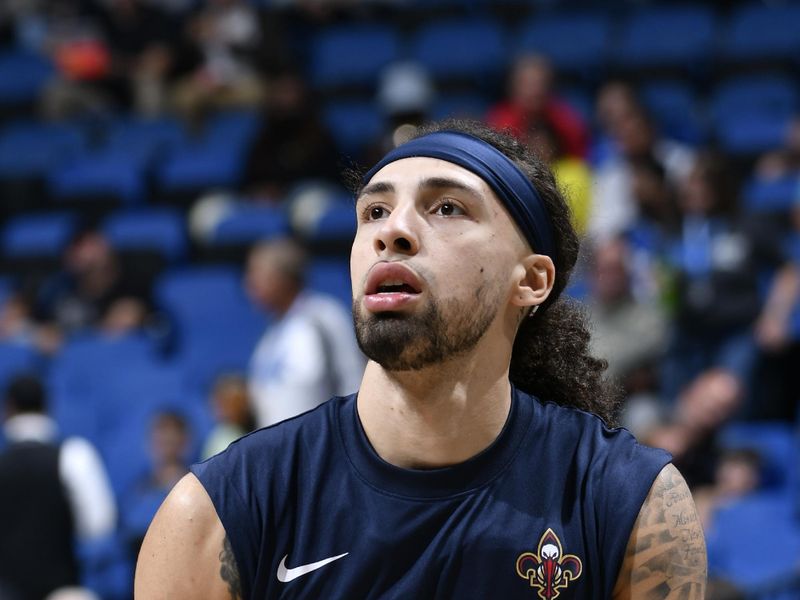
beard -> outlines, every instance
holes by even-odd
[[[442,363],[472,350],[483,336],[496,316],[501,304],[501,286],[491,286],[485,282],[476,292],[471,302],[451,298],[441,301],[432,299],[424,310],[418,314],[391,312],[361,314],[357,301],[353,300],[353,316],[357,341],[362,353],[389,371],[412,371]],[[498,290],[490,295],[490,289]]]

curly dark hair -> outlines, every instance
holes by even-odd
[[[580,242],[571,220],[571,211],[557,185],[552,171],[526,146],[510,134],[499,132],[479,122],[451,119],[428,124],[418,129],[415,137],[441,131],[461,132],[478,138],[491,145],[508,157],[528,176],[543,202],[550,217],[556,251],[553,260],[555,268],[555,280],[551,294],[536,312],[523,319],[516,336],[513,348],[510,369],[510,380],[518,388],[543,400],[593,413],[610,425],[615,425],[620,402],[616,389],[602,377],[608,363],[589,354],[590,329],[586,314],[579,302],[561,297],[578,259]]]

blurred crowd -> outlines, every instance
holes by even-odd
[[[0,45],[18,45],[47,57],[55,66],[54,76],[31,106],[4,108],[2,126],[21,118],[53,123],[131,113],[145,117],[177,116],[189,130],[201,130],[210,115],[236,108],[257,115],[238,184],[226,190],[201,190],[179,206],[193,239],[189,263],[204,262],[203,239],[229,202],[282,207],[296,236],[258,243],[234,256],[243,293],[270,321],[239,370],[209,374],[203,389],[208,426],[193,432],[191,417],[166,407],[148,420],[149,470],[137,475],[123,496],[110,489],[101,455],[84,440],[69,452],[48,412],[46,365],[70,340],[90,332],[118,338],[145,332],[167,356],[177,324],[155,297],[153,287],[160,270],[121,256],[90,213],[71,235],[58,265],[8,278],[0,307],[0,341],[35,348],[41,368],[6,379],[5,452],[0,455],[0,490],[21,488],[20,464],[30,464],[30,495],[13,498],[0,491],[0,530],[17,532],[0,540],[0,597],[27,599],[81,583],[77,564],[94,565],[121,551],[124,581],[155,508],[193,460],[211,455],[249,431],[311,408],[328,396],[355,391],[364,362],[353,341],[347,305],[307,286],[309,260],[331,252],[342,260],[347,249],[305,246],[302,235],[322,193],[344,193],[343,167],[369,163],[432,117],[442,87],[422,65],[406,62],[388,65],[367,98],[384,116],[382,129],[346,152],[321,110],[328,99],[305,74],[303,40],[320,27],[396,11],[404,2],[297,0],[261,5],[243,0],[10,0],[0,5]],[[753,448],[723,449],[718,438],[730,423],[764,420],[795,423],[800,395],[800,257],[792,240],[800,239],[800,185],[794,206],[777,214],[748,211],[742,189],[750,179],[775,180],[800,172],[800,119],[785,131],[783,144],[753,156],[727,156],[710,136],[674,138],[642,100],[637,79],[611,76],[584,88],[591,105],[578,106],[559,91],[564,80],[545,55],[530,54],[509,62],[505,79],[481,90],[486,105],[451,115],[474,117],[513,133],[553,168],[583,238],[582,256],[569,295],[584,303],[594,325],[593,351],[608,361],[608,375],[624,398],[620,421],[643,443],[669,449],[696,496],[704,523],[711,530],[716,509],[755,491],[763,484],[763,458]],[[18,551],[36,531],[36,549],[47,546],[41,518],[45,511],[54,521],[45,529],[59,538],[52,582],[25,571],[34,559]],[[93,482],[70,483],[68,452],[92,466],[72,468]],[[72,553],[70,535],[84,540],[84,555]],[[1,213],[4,221],[25,210],[6,206]],[[116,536],[114,552],[96,541]],[[61,480],[63,492],[41,496]],[[84,485],[95,494],[70,492]]]

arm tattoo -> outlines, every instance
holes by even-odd
[[[707,562],[704,535],[691,494],[683,478],[674,466],[668,464],[657,478],[640,512],[629,542],[614,594],[614,599],[673,600],[703,600],[705,592]]]
[[[223,546],[219,555],[220,565],[220,575],[223,581],[227,584],[231,600],[242,600],[242,590],[240,577],[230,542],[226,535],[223,542]]]

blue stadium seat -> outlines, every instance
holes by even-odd
[[[186,235],[184,218],[180,212],[176,210],[162,207],[142,210],[117,212],[107,217],[103,225],[103,231],[113,246],[120,250],[133,250],[156,251],[170,261],[178,261],[185,256],[188,244]]]
[[[549,57],[557,71],[575,73],[598,79],[603,71],[610,54],[611,30],[610,19],[605,15],[593,13],[571,13],[535,17],[521,27],[516,47],[517,53],[540,53]]]
[[[48,184],[51,197],[57,201],[102,199],[117,201],[124,204],[138,204],[143,202],[145,194],[145,182],[143,165],[133,156],[121,151],[100,153],[89,153],[55,167],[48,175]]]
[[[431,117],[436,120],[448,118],[469,118],[478,120],[482,120],[485,116],[489,107],[489,102],[485,96],[478,94],[452,94],[441,96],[435,101],[431,110]]]
[[[723,32],[720,54],[723,59],[736,64],[748,61],[783,59],[796,60],[800,51],[800,6],[791,3],[765,4],[760,3],[741,6],[734,11]]]
[[[196,144],[188,143],[175,148],[156,168],[156,180],[160,190],[167,193],[194,192],[201,190],[215,188],[235,188],[241,180],[242,174],[245,148],[226,147],[212,142]]]
[[[242,275],[237,268],[221,266],[202,266],[171,270],[161,276],[155,285],[155,296],[158,304],[177,318],[179,326],[186,330],[192,330],[219,325],[223,326],[226,318],[235,318],[241,314],[258,314],[246,297],[243,288]],[[237,314],[229,314],[228,309],[235,310]]]
[[[202,141],[207,144],[222,144],[234,148],[248,148],[262,126],[263,119],[261,114],[253,110],[242,109],[221,111],[209,117],[202,132]]]
[[[800,191],[800,179],[796,174],[772,179],[754,177],[745,186],[743,192],[744,207],[747,211],[755,213],[787,213],[795,204]]]
[[[779,114],[770,114],[759,111],[754,113],[744,112],[721,119],[716,126],[716,134],[719,144],[723,151],[738,156],[754,156],[768,151],[775,150],[783,146],[790,123],[791,116]]]
[[[35,177],[42,176],[50,169],[61,161],[81,153],[86,148],[86,139],[81,129],[73,124],[50,124],[23,122],[15,122],[0,132],[0,178]]]
[[[395,27],[372,25],[344,25],[322,29],[312,43],[310,61],[310,79],[314,86],[321,87],[339,87],[353,85],[365,86],[374,84],[383,68],[400,57],[400,41]]]
[[[710,115],[713,121],[741,118],[744,114],[763,113],[775,116],[789,117],[797,110],[800,96],[796,82],[791,78],[779,75],[763,74],[765,75],[748,75],[732,78],[718,85],[714,91],[710,100]]]
[[[219,221],[211,234],[211,245],[234,245],[248,244],[289,234],[290,228],[288,218],[284,210],[279,207],[242,203]]]
[[[30,257],[58,257],[66,246],[75,230],[76,220],[73,214],[58,212],[51,212],[43,214],[20,215],[8,221],[3,228],[0,240],[0,247],[4,256],[17,258]]]
[[[0,395],[4,394],[5,388],[11,378],[18,373],[35,371],[42,366],[40,357],[37,353],[31,346],[5,341],[0,341]]]
[[[693,69],[707,64],[712,50],[715,37],[716,23],[714,12],[711,8],[698,5],[671,7],[665,6],[646,8],[634,13],[625,24],[620,34],[620,42],[615,53],[615,63],[625,68],[635,69],[655,67],[687,68]]]
[[[111,124],[108,137],[105,142],[105,149],[110,153],[123,152],[141,164],[148,165],[174,148],[186,143],[187,134],[182,124],[176,119],[167,117],[153,118],[126,117]]]
[[[307,284],[310,289],[327,294],[341,301],[345,307],[349,310],[352,304],[352,291],[350,275],[349,261],[345,258],[316,258],[310,262],[307,280]]]
[[[23,50],[8,50],[0,53],[0,105],[8,105],[12,106],[37,101],[44,87],[56,72],[52,63],[40,55]]]
[[[97,445],[107,465],[112,486],[119,498],[123,498],[131,485],[149,466],[149,430],[152,417],[158,411],[166,409],[188,415],[201,412],[202,434],[208,429],[207,424],[210,419],[208,406],[189,391],[184,372],[178,365],[157,360],[150,360],[137,364],[135,371],[124,369],[123,363],[116,366],[115,377],[106,379],[101,387],[102,400],[98,408],[101,430],[97,439]]]
[[[192,389],[206,389],[217,373],[225,370],[245,368],[256,343],[268,323],[268,317],[250,302],[243,289],[243,283],[239,271],[231,267],[216,266],[212,267],[197,267],[167,272],[156,283],[155,294],[158,304],[173,316],[178,324],[181,341],[179,353],[176,359],[186,374],[187,382]]]
[[[370,102],[350,101],[330,102],[325,108],[323,114],[324,121],[334,138],[340,151],[344,154],[354,156],[363,151],[365,147],[379,139],[384,129],[384,117],[374,103]]]
[[[498,77],[506,69],[509,51],[509,44],[504,31],[500,25],[490,20],[448,19],[428,23],[419,28],[412,42],[411,57],[428,69],[434,79],[442,82],[466,80],[474,82],[478,79]]]
[[[55,357],[48,372],[48,382],[51,400],[51,410],[63,436],[80,435],[96,443],[100,440],[104,427],[113,415],[109,410],[117,407],[106,392],[122,374],[130,373],[134,375],[154,361],[154,352],[151,342],[143,336],[135,335],[121,337],[89,334],[71,338]]]
[[[713,531],[708,534],[709,575],[726,579],[746,590],[755,592],[766,583],[795,571],[800,550],[800,527],[794,516],[790,498],[787,494],[766,492],[746,497],[729,506],[716,511]]]
[[[698,144],[704,139],[704,133],[697,99],[694,92],[686,83],[673,80],[657,80],[645,82],[640,88],[640,95],[647,109],[660,126],[663,133],[670,138],[692,144]]]
[[[792,425],[786,422],[742,422],[728,425],[722,431],[719,437],[719,443],[722,448],[731,449],[751,448],[759,453],[762,459],[762,487],[769,488],[786,488],[788,474],[795,468],[794,463],[800,448],[799,441]]]
[[[356,232],[356,216],[353,204],[335,202],[327,206],[320,216],[309,229],[307,237],[311,243],[342,243],[351,244]]]

